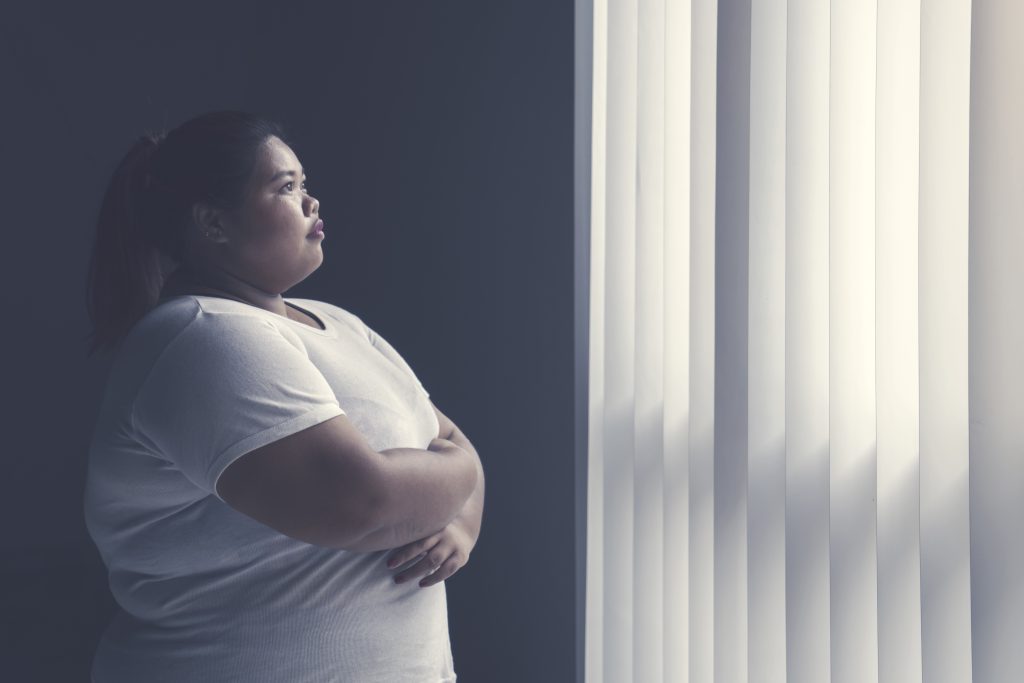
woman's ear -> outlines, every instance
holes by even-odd
[[[198,229],[200,235],[204,238],[212,242],[217,243],[227,242],[227,237],[223,227],[223,218],[222,211],[205,203],[197,203],[193,205],[192,216],[193,222]]]

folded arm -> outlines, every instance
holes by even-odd
[[[480,533],[484,503],[484,477],[482,465],[476,450],[457,426],[431,403],[439,421],[439,439],[446,439],[473,456],[476,463],[478,476],[475,488],[459,512],[449,523],[463,529],[475,546]],[[347,549],[359,552],[369,552],[395,548],[416,539],[408,538],[410,534],[409,529],[403,529],[401,534],[391,527],[384,527],[366,535],[359,540],[348,545]],[[426,536],[441,530],[436,529],[429,532],[421,530],[413,536]],[[402,536],[404,540],[396,541],[396,536]]]
[[[484,473],[479,456],[469,440],[454,423],[431,403],[440,425],[438,437],[449,440],[473,455],[476,460],[478,472],[478,478],[476,487],[460,512],[452,523],[460,524],[470,535],[474,543],[477,541],[481,529],[485,490]]]

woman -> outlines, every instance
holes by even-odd
[[[444,580],[465,564],[478,536],[483,506],[483,473],[477,453],[461,431],[429,401],[429,395],[400,355],[357,316],[330,303],[281,295],[321,266],[325,231],[317,200],[306,192],[302,167],[279,125],[242,112],[216,112],[194,118],[166,134],[142,136],[119,164],[103,200],[89,273],[88,306],[94,325],[92,349],[116,349],[90,451],[84,499],[85,523],[109,571],[109,584],[120,609],[103,635],[91,668],[94,683],[272,682],[455,682],[448,630]]]

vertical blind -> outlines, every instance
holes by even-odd
[[[1024,78],[1024,3],[1009,0],[772,0],[579,0],[576,25],[588,52],[576,77],[587,78],[586,147],[587,350],[584,669],[586,683],[915,683],[1024,682]]]

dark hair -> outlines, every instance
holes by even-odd
[[[184,262],[185,231],[192,219],[192,207],[199,201],[230,212],[243,202],[245,189],[256,164],[260,147],[273,135],[287,142],[282,126],[265,118],[238,111],[218,111],[200,115],[167,132],[148,132],[139,137],[114,170],[100,208],[86,286],[86,305],[93,327],[88,355],[117,346],[136,322],[157,303],[164,279],[173,267]]]

